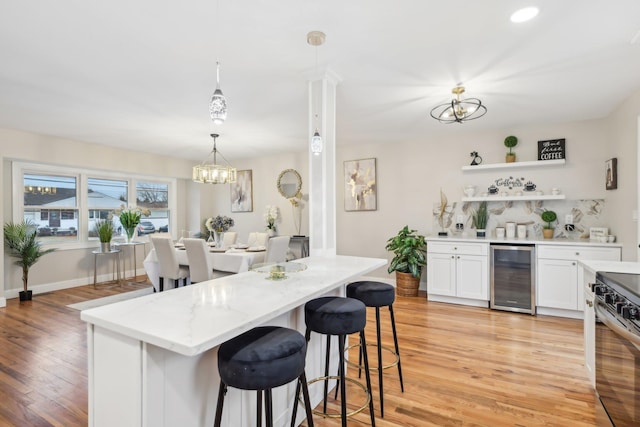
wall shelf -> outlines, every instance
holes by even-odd
[[[557,166],[566,164],[566,159],[561,159],[557,160],[528,161],[521,162],[505,163],[483,164],[471,166],[463,166],[462,169],[464,171],[476,171],[480,170],[503,169],[513,169],[533,167]]]
[[[490,196],[465,197],[461,198],[461,202],[474,202],[489,201],[493,202],[508,201],[534,201],[557,200],[563,200],[567,197],[562,194],[560,195],[529,195],[517,196],[513,195],[505,196],[496,195]]]

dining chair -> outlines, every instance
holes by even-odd
[[[290,236],[276,236],[278,237],[273,237],[268,240],[266,252],[265,257],[265,262],[286,262],[286,256],[289,246]]]
[[[255,246],[267,246],[267,241],[269,240],[269,236],[268,233],[264,232],[256,232],[256,237]]]
[[[224,234],[223,243],[223,247],[229,247],[234,244],[235,244],[237,237],[237,232],[225,232]]]
[[[164,278],[173,280],[175,289],[179,286],[179,281],[183,279],[185,287],[187,284],[187,279],[190,276],[189,267],[179,265],[175,251],[172,239],[168,237],[151,237],[152,244],[155,249],[159,267],[159,290],[161,293],[164,289]]]
[[[191,283],[195,283],[210,280],[213,278],[213,265],[211,257],[208,256],[208,249],[205,240],[197,238],[184,238],[183,241],[186,251],[189,267]]]

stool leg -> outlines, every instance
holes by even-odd
[[[291,422],[291,427],[295,427],[295,420],[297,416],[297,400],[300,392],[301,386],[300,382],[297,383],[294,399],[294,403]],[[305,339],[308,344],[309,340],[310,342],[311,330],[307,328],[305,334]],[[303,386],[304,387],[303,392],[304,394],[304,389],[307,389],[307,396],[308,392],[307,384],[305,379]],[[307,414],[308,419],[310,414]]]
[[[378,368],[379,389],[380,403],[380,410],[381,418],[385,417],[384,416],[383,389],[383,385],[382,350],[380,320],[380,308],[375,306],[376,320],[376,330],[377,346]]]
[[[394,342],[396,354],[398,355],[398,370],[401,388],[401,391],[404,392],[403,379],[401,365],[401,361],[398,342],[397,338],[394,313],[392,305],[389,305],[390,316],[391,320],[393,335]]]
[[[367,351],[366,346],[366,338],[363,329],[360,333],[360,343],[363,349],[363,353],[365,376],[368,390],[370,395],[369,406],[370,411],[371,423],[372,427],[375,427],[375,419],[373,403],[371,384]]]
[[[347,427],[347,419],[346,415],[347,411],[346,402],[346,383],[345,379],[344,358],[345,336],[341,334],[338,338],[339,354],[339,371],[340,383],[341,405],[341,409],[342,427]]]
[[[303,397],[305,402],[305,406],[307,421],[307,427],[314,427],[313,420],[313,416],[311,404],[310,400],[305,372],[303,371],[299,379],[298,384],[302,386]]]
[[[273,427],[272,401],[272,390],[268,388],[265,392],[265,403],[266,419],[266,423],[267,427]]]
[[[257,415],[256,419],[257,424],[256,425],[257,427],[261,427],[262,423],[262,398],[263,400],[262,394],[262,390],[257,390]]]
[[[327,335],[326,351],[325,360],[325,367],[324,376],[327,377],[329,376],[330,352],[331,340],[331,336]],[[326,413],[327,411],[327,405],[328,385],[329,381],[327,378],[324,382],[324,389],[323,412]]]
[[[164,279],[163,277],[159,277],[159,292],[163,292],[164,284]]]
[[[224,399],[226,392],[227,388],[226,384],[223,383],[225,382],[220,381],[220,385],[219,389],[217,406],[214,427],[220,427],[221,425],[222,412]]]

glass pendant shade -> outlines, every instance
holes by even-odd
[[[218,152],[216,146],[216,142],[217,134],[210,135],[214,138],[214,146],[212,151],[205,161],[202,163],[193,167],[192,174],[192,180],[199,183],[220,184],[233,183],[237,181],[237,169],[229,165],[221,165],[217,164],[217,156]]]
[[[323,142],[321,137],[317,129],[316,129],[312,138],[311,139],[311,150],[314,155],[319,155],[322,153],[323,147]]]
[[[226,99],[223,94],[220,88],[219,79],[219,62],[217,62],[217,73],[216,88],[212,96],[210,101],[209,108],[211,118],[215,124],[223,124],[227,116],[227,106]]]

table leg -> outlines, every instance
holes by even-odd
[[[94,289],[96,288],[97,276],[97,254],[94,253],[94,279],[93,281]]]

